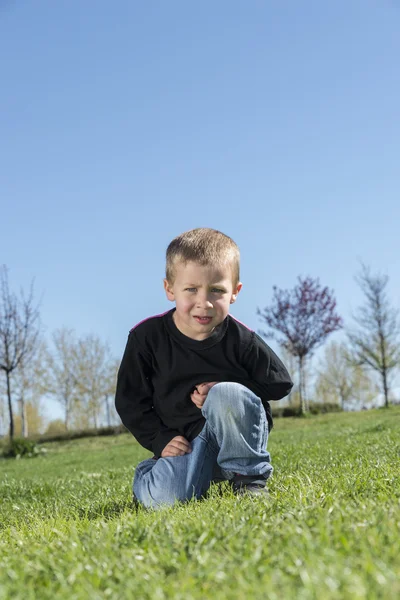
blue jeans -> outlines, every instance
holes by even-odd
[[[155,508],[165,505],[171,505],[178,501],[186,501],[194,497],[198,499],[205,494],[213,480],[230,480],[236,474],[251,476],[263,475],[266,480],[271,474],[273,469],[270,463],[270,455],[266,449],[268,437],[268,427],[264,408],[259,397],[243,385],[231,382],[223,382],[215,385],[209,392],[202,408],[202,412],[206,422],[200,434],[191,442],[192,452],[181,456],[143,460],[136,468],[133,485],[133,491],[137,500],[145,506]]]

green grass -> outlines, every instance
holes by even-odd
[[[94,600],[100,598],[171,599],[308,599],[392,599],[400,597],[400,411],[399,407],[354,414],[332,414],[304,419],[278,419],[269,446],[275,469],[268,499],[234,497],[226,485],[212,487],[208,499],[156,511],[136,510],[131,504],[131,482],[135,464],[150,455],[138,446],[130,436],[91,438],[47,444],[48,454],[32,459],[0,460],[0,598],[21,599]]]

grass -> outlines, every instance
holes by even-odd
[[[153,512],[134,508],[131,503],[131,482],[135,464],[150,455],[128,435],[48,443],[46,455],[32,459],[0,460],[0,599],[94,600],[102,598],[173,599],[264,599],[335,600],[392,599],[400,596],[400,407],[357,413],[332,414],[304,419],[277,419],[269,444],[275,470],[268,499],[234,497],[226,485],[211,487],[208,499]]]

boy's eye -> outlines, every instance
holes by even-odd
[[[224,289],[216,288],[211,288],[211,292],[216,293],[220,293],[218,294],[225,293],[225,291]],[[197,290],[197,288],[193,287],[194,288],[185,288],[185,291],[192,292],[190,293],[198,291]]]

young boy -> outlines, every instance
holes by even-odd
[[[229,315],[229,306],[235,302],[242,287],[239,277],[239,249],[231,238],[214,229],[200,228],[183,233],[170,243],[167,250],[164,286],[168,300],[176,303],[174,309],[141,322],[131,330],[119,371],[116,395],[116,408],[123,422],[140,444],[153,453],[155,457],[142,461],[136,468],[133,486],[134,499],[145,506],[156,508],[166,504],[202,497],[214,480],[231,480],[235,493],[266,493],[266,481],[272,473],[269,454],[266,449],[268,435],[272,422],[269,400],[282,398],[288,394],[293,384],[282,362],[257,334]]]

